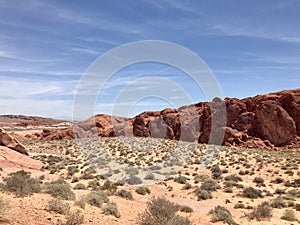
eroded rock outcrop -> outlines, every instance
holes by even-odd
[[[5,146],[11,149],[23,154],[28,155],[28,153],[23,145],[19,143],[19,142],[8,134],[4,129],[0,128],[0,145]]]
[[[252,97],[243,99],[231,98],[225,98],[223,101],[217,97],[211,102],[202,102],[195,104],[182,107],[178,109],[167,109],[157,112],[144,112],[130,119],[105,115],[97,115],[87,120],[74,125],[70,128],[64,130],[44,132],[41,138],[50,139],[55,139],[81,137],[89,137],[102,136],[107,137],[119,135],[164,138],[188,141],[197,141],[201,143],[219,143],[220,140],[214,141],[221,138],[220,144],[231,146],[238,146],[251,148],[268,149],[273,149],[291,144],[299,141],[300,129],[300,89],[296,89]]]

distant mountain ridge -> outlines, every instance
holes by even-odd
[[[36,116],[15,115],[14,115],[0,115],[0,125],[1,127],[8,126],[8,127],[13,126],[32,126],[51,125],[56,124],[67,121],[65,120],[61,120],[57,119],[47,118]]]
[[[220,104],[225,104],[227,115],[227,124],[215,130],[216,134],[221,131],[225,134],[222,144],[229,146],[237,146],[249,148],[272,149],[296,145],[299,143],[300,129],[300,89],[288,90],[241,99],[233,98],[217,99],[211,103],[217,105]],[[177,140],[192,141],[197,141],[200,143],[208,143],[212,127],[211,121],[212,115],[219,110],[211,111],[209,102],[199,102],[199,103],[174,109],[165,109],[161,111],[144,112],[132,118],[126,118],[99,114],[92,117],[87,120],[80,122],[66,129],[56,130],[46,130],[37,138],[44,139],[65,139],[102,136],[103,137],[109,137],[125,135],[133,135],[139,137],[159,137]],[[192,108],[196,110],[197,116],[189,114]],[[180,121],[180,113],[185,115],[185,121]],[[184,129],[184,133],[180,132]]]

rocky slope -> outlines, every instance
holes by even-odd
[[[226,98],[223,100],[216,98],[211,103],[207,102],[202,102],[177,109],[166,109],[156,112],[144,112],[130,119],[99,114],[87,120],[76,124],[70,128],[52,131],[46,130],[37,138],[46,140],[57,139],[69,139],[77,137],[90,137],[101,136],[108,137],[112,136],[129,135],[144,137],[160,137],[188,141],[197,141],[200,143],[214,143],[214,137],[221,136],[223,145],[265,149],[275,149],[279,147],[291,146],[299,143],[300,129],[300,89],[295,89],[241,99],[233,98]],[[226,115],[220,113],[222,105],[226,108]],[[212,125],[212,118],[214,118],[215,126]]]

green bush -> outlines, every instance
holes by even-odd
[[[84,220],[84,216],[82,214],[80,210],[75,210],[77,211],[71,212],[66,216],[67,221],[66,221],[65,225],[79,225],[83,224]]]
[[[280,218],[287,221],[292,221],[290,222],[295,221],[297,220],[297,219],[295,215],[294,211],[290,210],[285,210],[285,211],[282,217]]]
[[[221,221],[228,224],[232,225],[236,225],[237,224],[233,219],[231,214],[230,211],[225,208],[221,206],[217,206],[212,210],[208,211],[210,212],[208,213],[212,215],[212,219],[211,221],[215,223],[215,222],[219,222]]]
[[[243,189],[243,191],[242,196],[245,197],[253,199],[258,198],[262,198],[263,196],[262,197],[262,192],[259,190],[252,187],[247,187]]]
[[[117,204],[113,202],[109,203],[103,208],[104,214],[109,215],[113,215],[117,218],[120,218],[121,216],[117,208]]]
[[[70,207],[68,203],[65,203],[59,199],[52,199],[48,201],[48,210],[51,211],[57,212],[57,213],[65,215],[69,213],[70,209]]]
[[[269,203],[270,202],[264,202],[254,208],[252,212],[246,215],[246,216],[249,220],[253,220],[255,219],[259,221],[266,219],[270,219],[272,216],[272,209]]]
[[[143,195],[150,194],[151,193],[150,189],[146,187],[139,187],[136,189],[136,193],[141,194],[139,195]]]
[[[139,216],[139,223],[142,225],[190,225],[191,223],[188,218],[185,218],[176,214],[177,212],[180,208],[179,206],[169,201],[162,197],[157,197],[159,198],[153,198],[149,203],[148,201],[147,209],[140,215]]]
[[[13,193],[18,197],[23,197],[32,195],[33,193],[37,193],[41,191],[40,182],[38,179],[31,178],[29,173],[23,170],[21,170],[14,173],[9,174],[9,176],[5,178],[4,177],[4,182],[3,189],[6,191]]]
[[[75,200],[75,195],[68,185],[63,182],[59,182],[55,181],[48,184],[46,184],[45,188],[45,192],[56,198],[59,198],[65,200]]]
[[[103,203],[108,203],[109,201],[109,199],[106,193],[102,191],[93,191],[87,195],[86,198],[86,199],[89,204],[100,208],[101,207]]]

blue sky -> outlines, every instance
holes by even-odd
[[[103,1],[99,0],[81,1],[77,0],[67,1],[0,0],[0,114],[15,114],[36,115],[60,118],[72,118],[73,99],[83,74],[96,59],[110,50],[123,44],[143,40],[162,40],[176,43],[189,49],[202,58],[215,75],[224,96],[243,98],[244,97],[287,89],[300,88],[300,2],[296,0],[274,1],[226,1],[196,0],[192,1],[166,0],[121,0]],[[176,99],[184,105],[193,102],[206,101],[205,96],[181,70],[168,65],[157,63],[145,62],[126,67],[111,76],[104,88],[104,94],[100,95],[95,105],[95,113],[111,113],[116,97],[123,88],[140,78],[163,77],[180,85],[190,97],[190,102],[186,102],[176,90],[172,90],[174,94],[170,100],[151,96],[146,96],[133,106],[130,113],[120,110],[113,113],[122,116],[131,116],[146,110],[157,110],[174,106],[172,99]],[[161,85],[148,78],[147,81],[132,87],[139,96],[141,89],[148,89]]]

